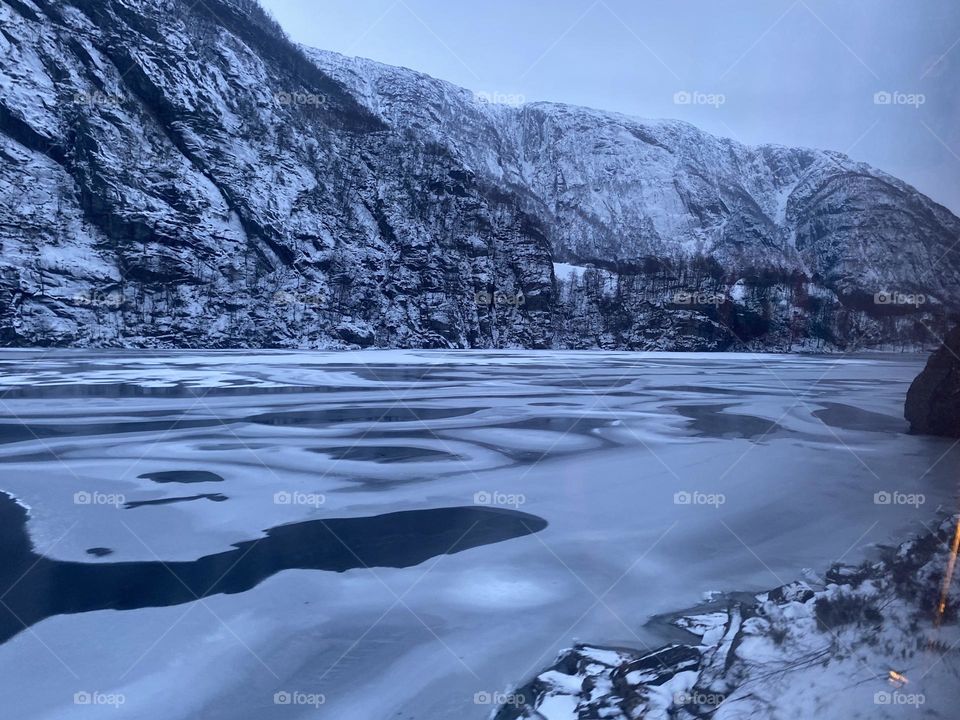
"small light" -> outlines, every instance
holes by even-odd
[[[909,683],[909,679],[904,675],[893,670],[890,670],[889,673],[888,678],[891,683],[892,684],[897,687],[902,687]]]

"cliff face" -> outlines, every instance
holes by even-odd
[[[307,51],[323,69],[342,82],[363,105],[389,125],[425,136],[448,148],[475,175],[522,198],[523,207],[547,228],[559,282],[556,332],[567,347],[723,347],[748,345],[769,347],[934,342],[924,323],[942,330],[941,314],[955,310],[960,296],[960,254],[950,251],[960,233],[959,219],[901,181],[838,153],[773,146],[748,147],[677,121],[649,121],[547,102],[515,106],[486,103],[486,97],[408,70],[320,51]]]
[[[52,3],[27,1],[2,5],[3,96],[0,120],[2,257],[0,329],[5,344],[137,344],[167,346],[323,346],[346,342],[411,346],[482,345],[494,341],[539,348],[550,343],[551,266],[542,231],[509,194],[486,192],[442,146],[389,129],[283,37],[252,4],[226,2],[183,3],[166,0]],[[516,306],[498,306],[495,314],[473,302],[476,291],[491,288],[512,292],[522,284],[526,295],[522,318]]]
[[[959,219],[901,182],[836,153],[740,145],[674,121],[649,122],[560,104],[494,105],[462,89],[407,70],[296,47],[251,0],[0,0],[0,345],[326,347],[349,344],[410,347],[757,348],[876,346],[930,341],[925,325],[939,330],[960,299],[960,256],[950,248],[960,234]]]
[[[908,392],[904,416],[911,424],[911,431],[916,433],[960,437],[960,325],[946,337],[942,346],[930,358],[924,370],[913,382]]]

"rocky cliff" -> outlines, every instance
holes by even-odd
[[[960,307],[960,219],[898,180],[837,153],[767,146],[748,147],[675,121],[644,121],[597,111],[554,104],[506,105],[414,72],[295,46],[253,0],[0,0],[0,345],[292,347],[372,346],[675,349],[772,349],[914,346],[928,341]]]

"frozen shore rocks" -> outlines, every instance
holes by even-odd
[[[912,713],[950,716],[960,689],[957,614],[960,584],[954,573],[960,526],[960,515],[945,519],[937,528],[898,547],[881,548],[882,559],[859,566],[836,564],[821,578],[808,571],[806,579],[755,595],[725,595],[692,611],[660,619],[691,633],[688,644],[671,644],[654,651],[578,645],[561,653],[555,664],[509,696],[519,701],[500,708],[494,720],[540,719],[545,720],[679,720],[763,718],[893,718]]]

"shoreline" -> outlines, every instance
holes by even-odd
[[[560,653],[555,663],[531,680],[504,695],[509,700],[490,716],[496,720],[602,718],[606,720],[690,720],[756,717],[775,718],[892,718],[922,708],[925,713],[951,712],[960,686],[960,673],[950,661],[960,659],[960,580],[956,567],[960,514],[944,517],[933,530],[893,546],[879,546],[881,559],[854,566],[834,563],[821,577],[805,571],[805,578],[761,593],[726,593],[686,610],[654,616],[647,624],[663,623],[686,632],[689,639],[648,650],[578,644]]]

